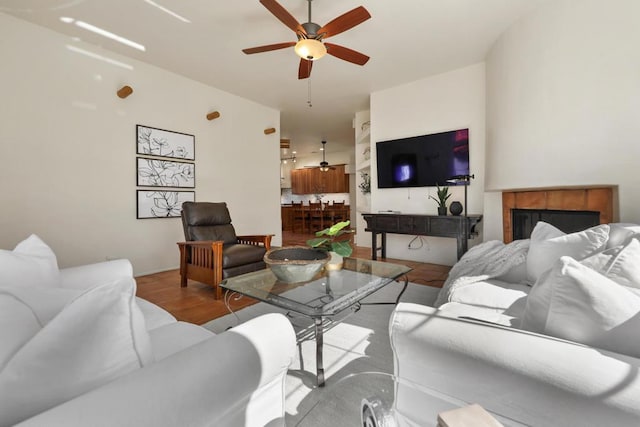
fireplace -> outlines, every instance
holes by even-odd
[[[600,213],[595,211],[546,210],[544,209],[512,209],[512,234],[513,240],[524,239],[530,237],[532,231],[538,221],[543,221],[552,225],[566,233],[570,233],[583,230],[596,225],[600,224]]]
[[[598,224],[613,222],[613,212],[615,187],[580,187],[582,188],[530,190],[503,192],[503,239],[507,243],[517,239],[528,238],[536,222],[541,220],[547,222],[568,233],[585,229]]]

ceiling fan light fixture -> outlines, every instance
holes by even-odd
[[[294,49],[297,55],[302,58],[306,60],[316,60],[322,58],[327,52],[326,46],[320,41],[315,39],[303,38],[297,42]]]
[[[321,150],[323,154],[323,157],[321,163],[320,161],[320,166],[319,170],[323,172],[326,172],[330,170],[329,164],[326,160],[325,156],[326,150],[325,151],[326,141],[322,141],[322,146]]]

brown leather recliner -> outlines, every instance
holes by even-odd
[[[187,287],[187,279],[193,280],[213,286],[215,290],[215,298],[219,300],[222,296],[222,290],[218,285],[223,279],[267,268],[262,258],[270,246],[272,235],[263,235],[237,236],[235,232],[227,206],[225,202],[216,203],[206,202],[184,202],[182,206],[182,220],[186,242],[178,242],[180,253],[180,265],[181,287]]]

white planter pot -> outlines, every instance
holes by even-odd
[[[329,261],[324,267],[328,270],[338,270],[342,269],[343,265],[343,257],[340,255],[334,252],[330,251],[329,253],[331,257]]]

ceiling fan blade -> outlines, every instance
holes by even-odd
[[[300,79],[305,79],[310,77],[313,61],[311,61],[301,58],[299,66],[298,77]]]
[[[362,6],[360,6],[334,19],[318,30],[318,34],[324,34],[324,38],[330,37],[348,30],[371,18],[371,16],[367,10]]]
[[[327,53],[331,55],[346,61],[359,65],[363,65],[367,63],[370,58],[368,56],[354,50],[338,45],[331,43],[324,43],[327,48]]]
[[[284,43],[280,43],[268,45],[244,49],[242,51],[246,54],[252,54],[281,49],[290,47],[295,46],[296,42],[286,42]]]
[[[306,32],[299,22],[282,6],[278,2],[274,0],[260,0],[260,3],[266,8],[277,18],[284,24],[289,28],[295,32],[301,32],[306,35]]]

